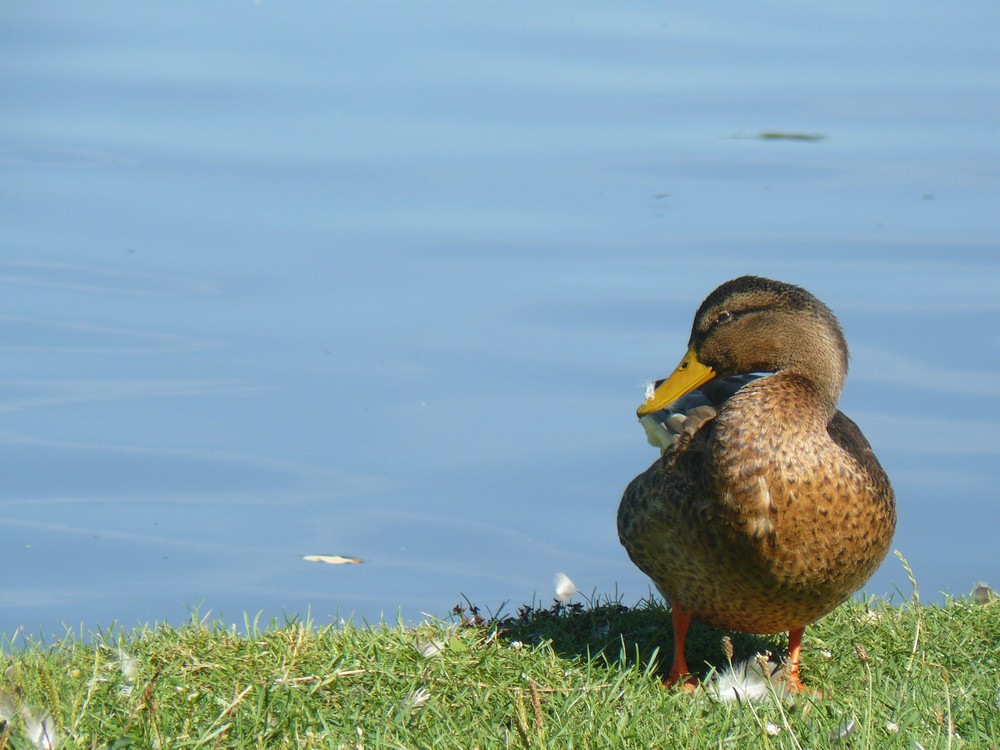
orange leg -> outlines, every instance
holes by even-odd
[[[800,679],[799,670],[801,643],[804,632],[804,627],[789,631],[789,661],[790,667],[788,671],[787,685],[792,692],[801,692],[806,689]]]
[[[692,692],[698,681],[690,676],[684,654],[684,647],[686,635],[692,620],[692,615],[674,602],[672,608],[672,621],[674,637],[674,649],[671,670],[663,687],[671,687],[681,681],[681,688]]]

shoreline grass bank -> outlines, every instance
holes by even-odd
[[[218,621],[97,633],[86,643],[70,635],[56,643],[0,643],[0,750],[39,747],[82,748],[531,748],[705,747],[842,748],[996,748],[1000,734],[1000,601],[948,600],[941,606],[912,602],[896,607],[876,598],[852,600],[807,630],[803,653],[803,681],[824,696],[798,695],[793,701],[723,702],[705,687],[692,695],[659,687],[671,650],[669,610],[657,602],[643,602],[632,609],[613,602],[545,608],[523,607],[515,615],[486,620],[473,609],[457,609],[452,619],[412,626],[317,626],[301,622],[273,623],[240,636]],[[708,680],[729,665],[722,638],[730,634],[737,662],[765,650],[784,656],[787,640],[694,627],[688,643],[689,664]]]

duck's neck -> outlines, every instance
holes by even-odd
[[[830,335],[804,338],[795,349],[789,359],[779,370],[803,379],[817,396],[817,408],[823,411],[828,419],[835,413],[847,372],[847,350],[842,338],[831,333]]]

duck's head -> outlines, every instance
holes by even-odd
[[[744,276],[723,283],[704,300],[695,316],[687,352],[670,377],[657,383],[654,392],[638,409],[639,417],[663,408],[678,398],[714,378],[758,372],[792,371],[807,379],[832,412],[835,407],[847,373],[848,348],[840,325],[828,307],[809,292],[797,286],[761,277]]]

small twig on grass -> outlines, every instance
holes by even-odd
[[[208,740],[213,739],[226,730],[228,723],[223,723],[229,718],[236,707],[253,689],[254,685],[252,683],[239,693],[235,695],[234,699],[222,710],[209,729],[209,732],[193,747],[197,748],[203,746]]]
[[[335,678],[350,676],[354,676],[367,673],[373,670],[361,669],[354,669],[350,670],[342,670],[325,675],[307,675],[293,678],[285,677],[275,678],[275,685],[290,685],[314,682],[320,680],[327,680]]]
[[[158,669],[150,679],[142,692],[139,700],[128,715],[122,734],[126,734],[130,728],[138,714],[145,707],[150,715],[154,729],[159,737],[159,723],[157,719],[157,714],[153,699],[154,688],[162,673],[162,669]]]
[[[915,629],[914,638],[911,655],[906,667],[906,671],[911,671],[918,652],[922,621],[922,612],[918,589],[914,574],[910,566],[899,550],[895,550],[894,554],[900,561],[904,568],[913,591],[913,601],[917,616],[917,621]]]
[[[530,678],[528,680],[531,703],[534,715],[539,746],[543,748],[545,744],[544,725],[544,716],[542,711],[541,700],[538,687],[534,680]]]
[[[530,750],[531,744],[528,735],[529,728],[528,727],[527,713],[523,698],[523,692],[520,688],[516,688],[514,692],[515,696],[514,706],[515,710],[515,719],[514,723],[518,733],[526,750]]]

